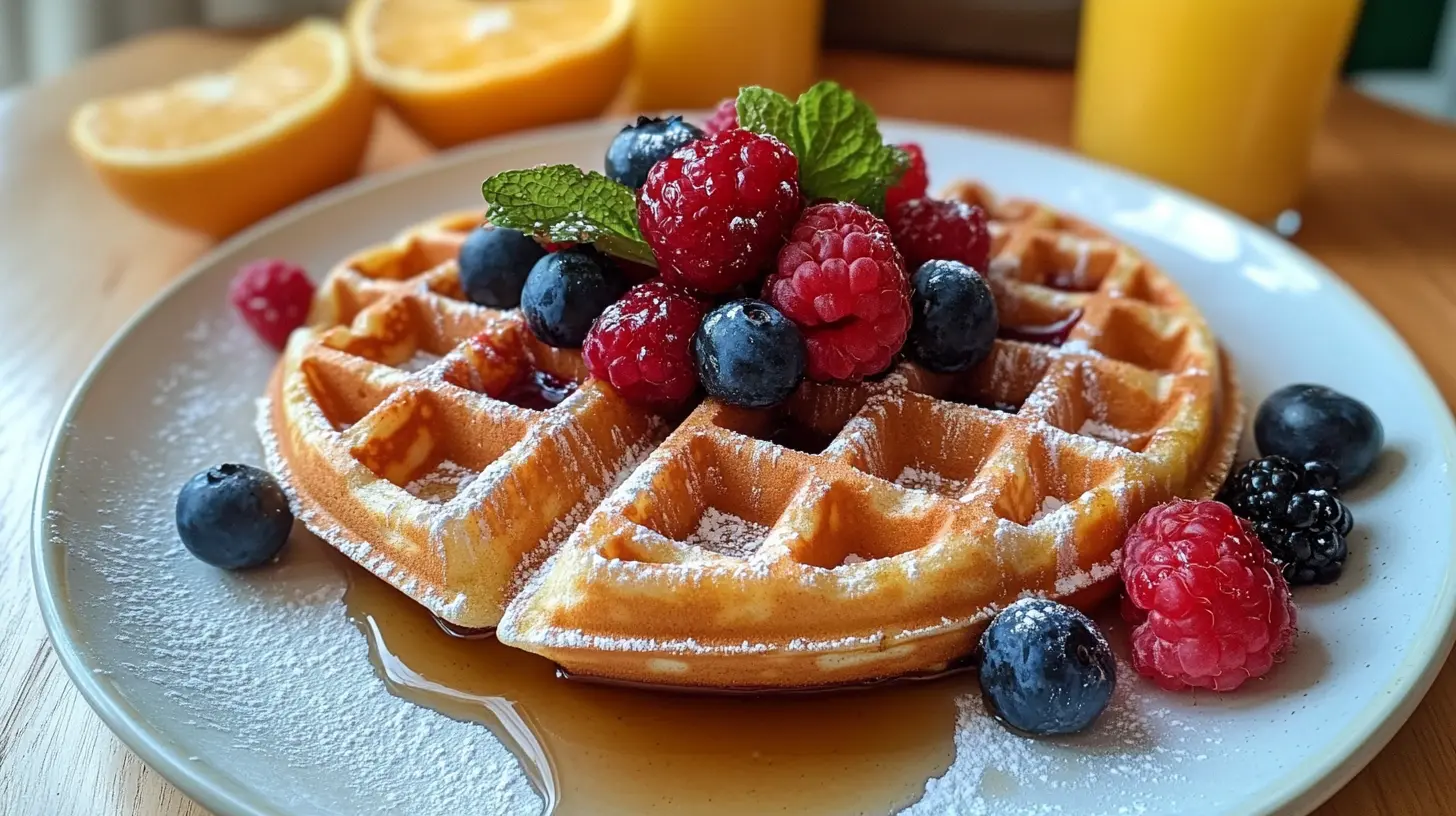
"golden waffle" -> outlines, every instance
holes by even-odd
[[[320,291],[310,329],[296,333],[274,379],[265,433],[306,525],[451,623],[467,627],[498,625],[501,641],[548,657],[577,675],[678,686],[734,688],[824,686],[935,670],[967,652],[995,608],[1029,592],[1087,605],[1115,586],[1120,545],[1128,525],[1149,507],[1175,496],[1210,496],[1227,471],[1243,416],[1235,380],[1201,314],[1160,271],[1092,226],[1028,202],[995,203],[980,187],[965,185],[954,194],[987,205],[993,217],[992,283],[1004,325],[1047,325],[1081,313],[1062,346],[998,340],[988,361],[964,375],[935,375],[906,362],[875,382],[849,385],[806,384],[780,409],[753,412],[705,400],[603,501],[615,471],[657,443],[659,425],[590,379],[558,408],[532,413],[489,397],[531,367],[571,379],[583,375],[579,355],[537,344],[515,315],[461,302],[452,256],[474,216],[444,219],[343,264]],[[481,475],[440,504],[415,497],[444,462]],[[421,348],[442,358],[418,372],[403,371]],[[522,577],[554,548],[555,552],[512,599]],[[589,510],[564,545],[560,539]]]

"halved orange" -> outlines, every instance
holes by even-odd
[[[168,86],[92,101],[74,113],[69,132],[74,146],[110,188],[133,205],[161,219],[216,236],[224,236],[306,196],[346,180],[357,172],[373,125],[374,97],[371,87],[354,69],[346,38],[338,24],[311,19],[266,41],[227,72],[189,77]]]
[[[597,115],[612,101],[630,69],[633,0],[355,0],[346,22],[351,42],[365,74],[412,128],[436,145],[451,145],[507,131]]]

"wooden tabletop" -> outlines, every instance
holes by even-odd
[[[209,246],[208,241],[151,222],[111,198],[75,160],[63,138],[65,118],[82,99],[227,64],[248,42],[193,33],[171,33],[140,40],[104,54],[46,85],[0,96],[0,464],[0,811],[7,813],[180,815],[204,812],[145,766],[109,733],[69,683],[49,647],[33,596],[28,556],[32,494],[45,440],[68,391],[104,341],[164,284]],[[1299,244],[1345,278],[1396,326],[1430,371],[1449,405],[1456,398],[1456,155],[1456,130],[1401,113],[1342,88],[1335,97],[1327,126],[1319,137]],[[863,95],[882,115],[942,121],[1067,145],[1073,84],[1068,73],[840,53],[827,58],[824,72]],[[1448,666],[1406,726],[1368,768],[1318,812],[1324,816],[1382,813],[1418,815],[1456,813],[1456,741],[1456,671]],[[430,151],[383,112],[364,171],[370,172],[418,161]]]

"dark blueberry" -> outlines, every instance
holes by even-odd
[[[1339,472],[1332,463],[1320,460],[1312,460],[1304,463],[1304,481],[1302,486],[1306,489],[1320,489],[1334,491],[1338,488]]]
[[[492,308],[509,309],[519,305],[523,286],[534,265],[547,253],[534,239],[517,230],[483,226],[472,231],[463,243],[458,254],[460,283],[468,299],[475,303]]]
[[[680,116],[673,116],[666,119],[639,117],[636,123],[623,128],[614,138],[606,152],[605,167],[607,176],[631,188],[641,188],[651,168],[678,148],[704,137],[704,132],[693,125],[683,121]]]
[[[1009,605],[990,624],[981,637],[980,685],[987,709],[1012,730],[1034,736],[1071,734],[1085,729],[1093,723],[1110,702],[1116,683],[1116,663],[1109,644],[1092,621],[1076,609],[1044,599],[1026,598]]]
[[[770,407],[787,399],[802,379],[806,358],[804,343],[796,326],[771,306],[758,300],[743,299],[720,306],[705,317],[692,340],[692,350],[699,377],[708,394],[729,404],[754,408]]]
[[[955,261],[933,260],[922,264],[912,277],[912,298],[913,324],[908,340],[908,349],[912,357],[930,370],[946,373],[963,371],[982,362],[991,351],[999,326],[997,307],[990,288],[984,278],[971,267]]]
[[[184,484],[177,497],[176,522],[182,543],[195,557],[213,566],[226,569],[241,569],[257,566],[272,560],[286,543],[293,523],[293,517],[286,495],[274,477],[265,471],[247,465],[224,464],[196,474]]]
[[[590,247],[580,246],[543,256],[531,270],[521,294],[521,309],[529,328],[536,337],[549,345],[564,348],[579,348],[595,319],[625,292],[627,283],[614,263]]]
[[[1260,406],[1255,419],[1255,437],[1260,450],[1266,454],[1280,454],[1299,461],[1322,460],[1330,462],[1338,471],[1338,485],[1343,488],[1355,484],[1371,470],[1384,442],[1383,426],[1371,409],[1363,403],[1324,386],[1299,384],[1288,386],[1273,393]]]

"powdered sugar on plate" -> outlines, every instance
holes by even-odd
[[[696,530],[684,542],[721,555],[737,558],[747,558],[756,552],[768,534],[769,528],[713,507],[709,507],[704,510]]]

